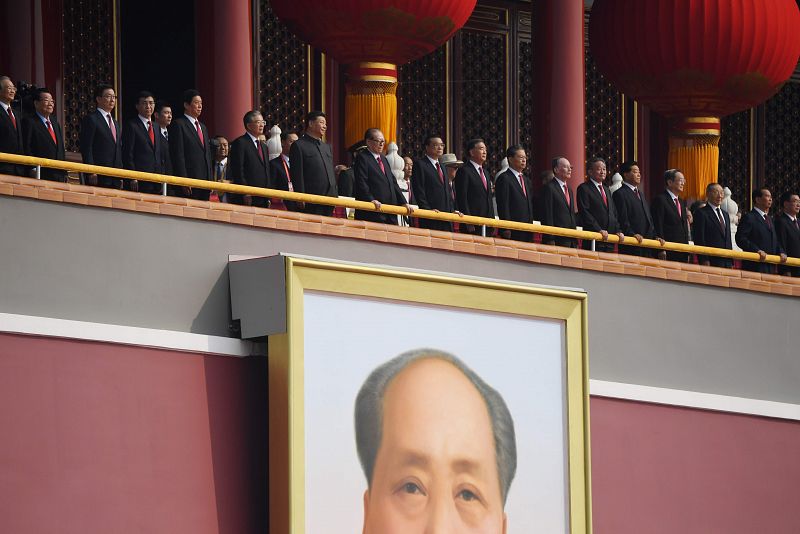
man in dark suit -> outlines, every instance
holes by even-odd
[[[383,203],[404,206],[410,214],[412,210],[408,205],[393,175],[388,161],[382,152],[385,145],[385,138],[380,129],[370,128],[365,133],[366,150],[361,150],[356,156],[354,163],[354,189],[356,200],[371,202],[378,210]],[[398,219],[396,214],[385,213],[361,210],[356,210],[355,219],[364,220],[394,225],[398,225]]]
[[[614,203],[611,199],[611,191],[604,183],[607,173],[607,167],[604,159],[595,156],[587,163],[587,173],[590,179],[579,185],[576,192],[578,210],[583,229],[589,231],[600,232],[603,241],[595,242],[595,250],[603,252],[614,252],[614,244],[606,242],[610,233],[617,234],[621,240],[625,236],[620,232]],[[584,240],[582,245],[583,249],[592,250],[592,240]]]
[[[95,89],[94,96],[96,104],[96,110],[85,116],[81,121],[79,139],[83,163],[116,168],[122,168],[121,142],[121,133],[118,122],[113,118],[112,113],[116,104],[116,95],[114,90],[110,85],[102,84]],[[127,185],[127,189],[137,191],[138,187],[136,180],[126,180],[116,177],[92,174],[85,174],[85,184],[90,185],[98,185],[102,187],[120,189]]]
[[[736,233],[736,243],[743,251],[759,253],[760,262],[743,261],[742,266],[744,270],[766,273],[773,273],[774,269],[772,264],[764,263],[767,255],[779,255],[784,263],[787,257],[780,243],[769,213],[772,202],[771,192],[766,188],[760,188],[753,191],[752,196],[754,207],[751,211],[743,215]]]
[[[526,223],[532,223],[534,216],[532,185],[529,179],[522,173],[526,166],[527,158],[524,148],[520,145],[513,145],[506,150],[506,157],[510,167],[496,178],[495,192],[497,203],[497,209],[500,219]],[[503,238],[529,242],[533,241],[533,233],[525,231],[502,229],[500,233]]]
[[[679,196],[683,191],[686,181],[684,176],[679,169],[668,169],[664,176],[666,189],[653,199],[651,207],[655,235],[667,241],[678,243],[688,244],[689,236],[688,212],[685,202]],[[688,263],[688,253],[669,251],[658,251],[658,259]]]
[[[639,188],[641,181],[641,175],[637,161],[629,161],[622,164],[619,171],[623,178],[623,184],[612,196],[617,213],[621,232],[628,236],[633,236],[640,244],[644,238],[655,239],[655,231],[649,208]],[[650,252],[645,248],[633,246],[619,245],[619,253],[641,256],[651,256]]]
[[[183,97],[184,114],[174,119],[169,128],[169,147],[173,173],[178,176],[204,180],[212,180],[212,164],[213,158],[209,134],[205,125],[199,121],[199,117],[202,112],[202,99],[198,91],[193,88],[184,92]],[[209,189],[185,187],[174,188],[177,195],[208,201],[210,193]]]
[[[483,166],[487,159],[487,149],[483,139],[477,138],[467,142],[466,148],[469,155],[468,161],[458,169],[455,179],[456,195],[458,210],[465,215],[494,219],[496,214],[493,203],[493,197],[492,184]],[[461,232],[477,235],[488,235],[493,233],[494,228],[482,226],[460,224]]]
[[[22,122],[23,145],[25,154],[31,156],[65,161],[65,153],[63,133],[60,126],[52,115],[55,107],[55,102],[49,90],[44,87],[35,91],[33,97],[35,112],[33,116],[25,117]],[[63,182],[67,182],[67,174],[64,170],[41,167],[40,179]],[[35,176],[35,169],[31,169],[31,176]]]
[[[775,219],[775,229],[780,243],[785,253],[789,256],[796,258],[800,258],[800,222],[797,215],[800,214],[800,196],[796,193],[787,191],[781,195],[780,200],[782,211]],[[779,268],[779,274],[795,277],[800,276],[800,267],[792,267],[780,265]]]
[[[563,156],[558,156],[552,159],[552,167],[554,178],[548,182],[542,187],[540,203],[540,222],[544,225],[565,228],[576,229],[576,223],[574,210],[575,206],[574,193],[569,189],[568,180],[571,176],[572,167],[569,161]],[[549,235],[545,234],[542,241],[546,244],[575,248],[577,243],[574,238]]]
[[[268,151],[265,145],[258,139],[263,133],[266,122],[259,110],[250,110],[242,117],[246,132],[231,143],[227,169],[227,179],[235,184],[263,188],[270,188],[272,183],[268,161]],[[245,194],[247,195],[231,195],[231,203],[241,204],[265,208],[269,208],[269,198],[262,196]]]
[[[281,153],[278,157],[271,159],[269,163],[270,171],[273,181],[273,188],[287,191],[294,192],[294,187],[291,176],[290,153],[291,147],[298,139],[298,135],[292,131],[289,131],[280,133],[281,145]],[[296,202],[287,200],[273,199],[272,204],[274,209],[279,209],[282,204],[288,211],[300,211]]]
[[[155,109],[153,116],[158,127],[156,133],[161,133],[162,155],[162,165],[165,174],[172,175],[172,169],[171,158],[169,148],[169,133],[168,128],[172,121],[172,111],[171,106],[164,101],[156,101]]]
[[[123,167],[131,170],[159,174],[164,174],[163,161],[163,138],[160,131],[156,131],[158,127],[152,119],[155,103],[153,94],[147,91],[143,91],[138,94],[136,106],[137,116],[130,119],[123,124],[122,137],[122,153]],[[158,182],[140,181],[138,185],[138,190],[143,193],[154,194],[162,194],[162,184]]]
[[[724,191],[721,185],[717,183],[709,183],[706,189],[706,205],[696,211],[695,217],[692,226],[692,234],[694,245],[719,248],[732,250],[732,242],[730,220],[729,215],[720,207],[724,196]],[[732,268],[732,260],[728,258],[713,256],[698,255],[698,262],[703,265],[728,268]]]
[[[445,146],[441,138],[437,135],[428,135],[425,139],[425,156],[414,162],[411,183],[415,203],[419,208],[441,212],[452,212],[455,208],[450,184],[439,161]],[[419,219],[419,227],[444,231],[452,231],[453,227],[450,222],[425,219]]]
[[[325,113],[318,111],[312,111],[307,114],[305,121],[306,127],[305,133],[291,146],[290,155],[293,188],[295,192],[333,197],[337,197],[338,193],[331,146],[322,140],[327,130],[327,119]],[[296,206],[307,213],[329,216],[333,214],[333,206],[313,204],[300,202]]]
[[[21,121],[11,106],[16,94],[16,87],[8,76],[0,76],[0,152],[23,155],[23,147],[21,129]],[[0,162],[0,174],[8,174],[22,176],[29,176],[24,166],[15,164]]]

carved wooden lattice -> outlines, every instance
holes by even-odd
[[[479,137],[485,140],[488,153],[487,168],[493,172],[499,168],[506,139],[506,77],[505,72],[506,40],[504,35],[470,32],[462,32],[463,46],[463,60],[460,66],[462,73],[462,87],[455,87],[454,90],[463,92],[461,113],[462,137],[465,143],[470,139]],[[450,151],[467,157],[463,147],[450,147]]]
[[[721,134],[719,146],[720,151],[718,180],[721,185],[729,187],[732,193],[732,198],[743,207],[747,206],[749,194],[750,170],[750,131],[751,127],[750,110],[747,110],[722,118],[721,125]]]
[[[398,106],[399,116],[399,135],[400,153],[415,158],[422,156],[424,137],[430,133],[445,136],[446,116],[446,72],[445,47],[442,46],[430,54],[399,68]]]
[[[621,164],[623,147],[622,134],[624,127],[622,115],[622,95],[605,78],[598,69],[590,53],[588,39],[585,39],[585,156],[587,161],[593,157],[601,157],[605,159],[610,173]]]
[[[307,111],[307,46],[284,26],[273,13],[269,0],[259,0],[257,14],[259,23],[257,30],[257,101],[268,123],[267,129],[276,123],[284,131],[299,129],[303,126],[303,119]]]
[[[800,83],[789,82],[773,97],[765,103],[765,136],[764,163],[765,173],[763,185],[771,189],[777,206],[777,198],[782,193],[790,188],[797,191],[800,180],[798,176],[798,163],[800,159]]]
[[[533,114],[533,78],[532,45],[530,41],[522,40],[519,43],[518,99],[519,105],[519,128],[518,137],[519,141],[529,152],[532,150]]]
[[[113,0],[63,0],[63,78],[64,142],[67,151],[79,151],[79,124],[84,115],[94,110],[96,105],[93,95],[96,86],[102,83],[114,84]]]

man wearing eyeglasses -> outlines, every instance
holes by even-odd
[[[357,152],[354,163],[354,187],[356,200],[371,202],[377,210],[384,204],[401,205],[406,207],[408,214],[412,211],[398,185],[392,173],[388,160],[383,154],[385,143],[385,138],[381,130],[372,127],[366,131],[364,138],[368,149]],[[355,218],[359,220],[367,220],[387,224],[398,225],[397,214],[383,213],[374,211],[356,210]]]
[[[437,135],[429,135],[424,139],[425,155],[413,164],[412,178],[411,183],[415,202],[420,208],[437,212],[453,212],[455,208],[450,183],[439,160],[443,154],[445,145],[441,137]],[[426,219],[419,219],[419,226],[423,228],[446,231],[453,231],[451,222]]]
[[[39,88],[33,94],[35,114],[24,118],[22,122],[23,146],[26,155],[57,160],[65,160],[65,154],[63,132],[54,115],[55,102],[51,92],[45,88]],[[40,178],[53,181],[66,182],[68,174],[64,170],[41,167]]]
[[[236,184],[264,188],[268,188],[272,185],[267,147],[258,139],[263,133],[266,124],[261,113],[256,109],[248,112],[244,115],[243,121],[246,132],[231,143],[228,159],[227,172],[227,179]],[[265,196],[249,195],[231,195],[231,202],[234,203],[265,208],[269,208],[269,199]]]
[[[81,121],[79,140],[83,163],[93,165],[117,168],[122,168],[121,137],[121,131],[118,123],[111,114],[116,106],[116,95],[112,86],[105,84],[101,84],[95,89],[94,96],[96,104],[96,110],[85,116]],[[108,188],[123,189],[124,184],[129,189],[136,191],[138,183],[134,180],[124,180],[117,177],[105,176],[92,173],[84,175],[85,183],[89,185],[97,185]]]
[[[15,154],[23,154],[23,148],[21,130],[21,123],[19,115],[19,109],[16,110],[12,109],[12,103],[16,95],[16,87],[8,76],[0,76],[0,152]],[[9,174],[23,176],[27,176],[28,174],[23,166],[14,164],[0,162],[0,174]]]
[[[153,94],[147,91],[143,91],[138,94],[136,106],[137,116],[126,121],[123,127],[122,142],[123,166],[127,169],[158,174],[162,174],[166,171],[163,166],[164,156],[161,151],[165,150],[158,124],[154,121],[152,116],[155,108],[155,100]],[[140,193],[160,194],[162,190],[162,183],[143,181],[138,184]]]

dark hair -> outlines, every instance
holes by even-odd
[[[607,164],[604,158],[600,157],[593,157],[587,161],[587,170],[592,168],[595,163],[600,162],[604,163],[604,165],[608,165]]]
[[[456,356],[439,350],[424,348],[403,353],[374,369],[365,381],[358,393],[355,404],[355,420],[356,442],[359,459],[369,487],[371,487],[376,458],[382,441],[383,407],[385,391],[392,380],[412,363],[425,359],[437,359],[450,363],[460,371],[475,388],[484,401],[489,415],[494,439],[495,459],[502,500],[505,505],[511,483],[515,475],[517,464],[517,456],[515,432],[512,416],[502,396]]]
[[[631,171],[633,166],[638,166],[638,162],[634,160],[630,160],[625,162],[624,162],[620,165],[619,169],[619,173],[624,176],[624,174],[625,174]]]
[[[293,134],[297,136],[297,132],[293,130],[290,130],[285,132],[281,132],[280,137],[281,142],[288,140],[289,136]]]
[[[136,99],[137,104],[142,100],[148,98],[155,98],[153,94],[154,93],[148,92],[150,91],[142,90],[144,91],[140,91],[137,95],[137,101]]]
[[[243,117],[243,123],[245,127],[246,128],[248,124],[254,121],[257,114],[258,115],[262,115],[262,120],[263,118],[263,114],[258,110],[251,110],[247,112],[246,112]]]
[[[761,187],[754,190],[753,189],[752,196],[752,200],[754,204],[756,202],[755,201],[763,196],[764,191],[769,191],[769,189],[765,187]]]
[[[553,158],[552,157],[551,166],[552,170],[555,171],[555,170],[558,165],[559,160],[564,159],[566,160],[566,157],[562,156],[557,156]]]
[[[312,122],[316,120],[320,117],[327,118],[327,116],[324,112],[320,111],[311,111],[307,113],[305,119],[305,123],[306,127]]]
[[[505,154],[506,158],[510,158],[515,157],[517,153],[521,150],[524,151],[524,147],[520,144],[515,144],[508,147]]]
[[[712,182],[708,184],[706,188],[706,195],[708,195],[712,189],[716,186],[720,186],[720,188],[722,188],[721,184],[720,184],[716,182]]]
[[[172,106],[167,102],[163,100],[160,100],[156,102],[155,107],[155,113],[159,113],[160,114],[164,108],[170,108],[170,111]]]
[[[475,138],[468,141],[467,141],[466,145],[466,149],[469,153],[473,148],[475,148],[478,143],[485,143],[484,139],[480,138]]]
[[[104,92],[109,89],[113,89],[112,85],[106,84],[99,84],[96,88],[94,92],[94,98],[102,97]]]
[[[790,201],[792,195],[797,195],[798,193],[788,190],[781,194],[779,201],[780,205],[783,206],[783,204]]]
[[[437,134],[428,134],[424,139],[424,146],[427,146],[426,147],[430,144],[432,140],[437,139],[442,139],[441,135]]]
[[[52,97],[52,92],[47,88],[45,87],[41,87],[43,88],[38,88],[33,91],[33,101],[37,101],[41,100],[42,96],[41,95],[46,93],[51,95]]]
[[[677,174],[683,172],[679,170],[681,169],[673,168],[674,169],[669,169],[664,173],[664,177],[665,183],[667,183],[671,181],[675,181]]]
[[[185,104],[190,104],[194,97],[198,97],[201,96],[197,89],[187,89],[182,96],[182,102]]]
[[[364,137],[364,141],[372,140],[376,132],[382,131],[378,128],[368,128],[365,132]]]

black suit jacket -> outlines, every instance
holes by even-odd
[[[121,133],[118,122],[112,118],[117,136],[116,140],[107,122],[99,110],[95,110],[84,117],[80,124],[79,140],[83,163],[116,168],[122,168],[121,141]],[[98,174],[98,186],[122,189],[123,179]]]
[[[441,167],[444,179],[440,178],[438,171],[427,156],[414,161],[411,181],[414,203],[423,209],[432,210],[438,209],[442,212],[452,212],[454,208],[452,191],[447,177],[445,168]],[[419,226],[423,228],[446,231],[452,231],[452,223],[445,221],[437,221],[426,219],[419,219]]]
[[[0,152],[23,155],[22,124],[20,113],[12,108],[16,121],[16,127],[14,126],[8,113],[0,107]],[[28,176],[25,166],[6,163],[0,163],[0,174],[7,174],[23,176]]]
[[[574,192],[570,190],[568,184],[567,187],[569,194],[569,203],[565,196],[563,190],[556,179],[552,179],[543,186],[541,191],[540,208],[540,222],[544,225],[565,228],[576,229],[576,222],[574,210],[575,204],[575,199]],[[546,243],[553,243],[560,246],[575,247],[576,241],[574,238],[562,237],[550,235],[544,235],[542,240]]]
[[[65,160],[65,154],[63,133],[59,124],[55,121],[55,117],[51,115],[50,119],[56,138],[56,143],[54,143],[47,128],[38,115],[34,114],[30,117],[25,117],[22,122],[23,144],[24,150],[27,155],[57,160]],[[48,180],[66,182],[68,174],[63,170],[41,167],[40,178]]]
[[[385,169],[382,171],[375,156],[368,150],[362,150],[357,155],[354,162],[354,185],[355,199],[370,202],[376,200],[382,203],[401,206],[407,203],[392,173],[388,160],[382,154],[380,157]],[[398,215],[360,210],[356,210],[355,217],[357,219],[396,225]]]
[[[742,216],[742,218],[736,233],[736,243],[743,250],[749,252],[756,252],[760,250],[775,255],[783,253],[783,249],[779,242],[774,225],[770,219],[770,224],[754,209]],[[767,273],[773,272],[773,265],[768,263],[747,261],[743,261],[742,268],[746,270]]]
[[[683,200],[678,199],[681,207],[681,212],[679,215],[678,210],[669,193],[665,190],[654,198],[651,205],[651,213],[653,220],[655,235],[662,238],[667,241],[687,244],[689,239],[686,205]],[[688,261],[688,254],[679,252],[667,251],[667,259],[673,261],[679,261],[684,262]]]
[[[307,134],[303,134],[291,147],[290,154],[292,181],[295,192],[320,195],[334,197],[338,196],[338,192],[333,162],[332,150],[330,145]],[[330,216],[334,210],[332,206],[306,204],[305,212]]]
[[[151,143],[147,130],[141,119],[137,116],[125,122],[123,126],[121,143],[123,167],[127,169],[158,174],[164,174],[165,170],[163,166],[164,156],[162,155],[163,145],[163,137],[157,124],[154,124],[154,142]],[[139,181],[139,191],[144,193],[159,194],[163,188],[160,183],[144,181]]]
[[[289,184],[291,177],[291,173],[290,162],[286,162],[289,169],[290,176],[287,176],[286,168],[284,166],[283,155],[279,155],[278,157],[274,158],[269,161],[270,171],[273,182],[272,187],[275,189],[279,189],[285,191],[290,191]],[[298,211],[299,209],[296,202],[287,200],[284,200],[283,203],[289,211]],[[294,184],[292,184],[292,191],[294,187]]]
[[[711,205],[708,204],[695,212],[692,228],[692,234],[694,245],[727,249],[732,250],[732,241],[729,215],[721,209],[724,221],[724,229],[720,226],[719,219]],[[710,266],[732,268],[732,260],[728,258],[698,255],[698,262],[710,261]]]
[[[169,133],[169,148],[173,174],[177,176],[206,180],[213,180],[212,167],[213,157],[207,128],[201,121],[200,125],[204,143],[201,143],[193,122],[189,121],[185,115],[181,115],[173,120],[168,129]],[[192,197],[201,200],[208,200],[210,193],[209,189],[192,188]]]
[[[162,146],[161,154],[162,158],[162,168],[164,169],[164,173],[169,175],[173,175],[170,150],[170,146],[168,137],[165,137],[161,130],[160,126],[157,126],[156,133],[159,137],[160,142]],[[169,133],[167,130],[167,136]]]
[[[638,234],[645,238],[651,239],[655,237],[655,231],[649,208],[643,197],[643,192],[639,190],[640,198],[638,198],[630,187],[623,183],[621,187],[614,192],[613,199],[617,213],[621,231],[627,236]],[[640,247],[620,245],[619,252],[634,255],[651,255],[648,250]]]
[[[523,189],[510,168],[497,177],[495,189],[499,219],[528,223],[532,222],[534,215],[532,185],[529,179],[523,175],[520,175],[524,181],[527,195],[523,193]],[[511,239],[529,242],[533,240],[533,232],[511,230]]]
[[[462,214],[495,219],[495,212],[492,200],[493,200],[492,184],[489,175],[485,169],[486,187],[485,187],[478,171],[471,161],[467,161],[458,171],[455,178],[456,197],[458,209]],[[473,232],[477,235],[481,235],[481,227],[477,226]],[[467,225],[459,225],[463,228]]]
[[[603,199],[595,183],[591,179],[579,185],[576,191],[577,204],[580,221],[584,230],[597,232],[604,230],[611,234],[619,233],[620,229],[615,207],[610,190],[606,185],[601,184],[606,195],[607,204]],[[614,244],[596,241],[594,250],[603,251],[614,251]],[[584,248],[591,248],[591,242],[584,239]]]
[[[800,230],[783,211],[781,214],[775,218],[775,230],[778,236],[778,240],[786,254],[791,257],[800,258]],[[790,274],[794,277],[800,276],[800,267],[791,267],[783,265],[778,265],[779,274]]]
[[[268,151],[266,145],[261,144],[263,160],[260,156],[255,143],[249,135],[246,133],[233,141],[230,146],[227,169],[227,179],[236,184],[264,188],[270,188],[272,184],[270,169],[268,162]],[[269,207],[269,198],[252,196],[252,205],[262,207]],[[231,198],[231,203],[241,203],[241,197],[234,194]]]

